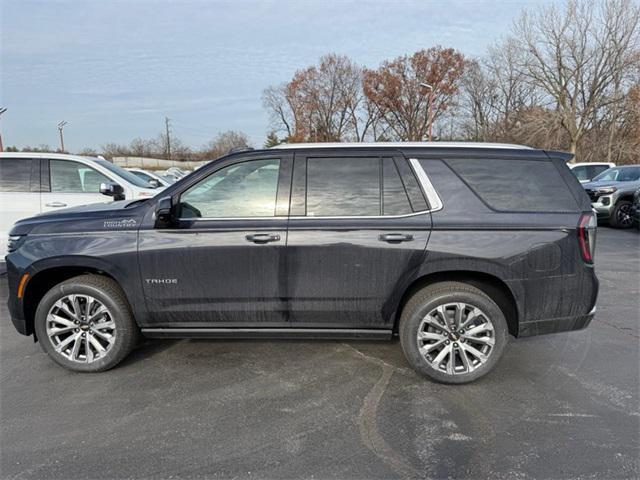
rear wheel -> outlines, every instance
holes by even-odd
[[[633,219],[631,213],[631,209],[632,203],[629,201],[623,201],[618,202],[615,207],[611,215],[610,223],[612,227],[619,228],[631,228],[633,225]]]
[[[400,319],[400,339],[403,350],[408,361],[416,371],[441,383],[466,383],[477,379],[489,372],[501,357],[507,341],[508,330],[504,314],[495,302],[482,291],[470,285],[459,282],[442,282],[428,287],[418,292],[407,302]]]
[[[35,319],[35,329],[42,348],[57,363],[71,370],[86,372],[98,372],[112,368],[125,358],[135,346],[138,335],[138,329],[126,299],[120,287],[111,279],[95,275],[83,275],[68,280],[52,288],[42,299],[37,309]]]

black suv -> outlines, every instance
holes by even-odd
[[[398,335],[407,360],[417,371],[441,382],[464,383],[486,374],[500,358],[509,335],[520,337],[585,328],[594,316],[598,284],[592,264],[596,221],[587,195],[565,164],[570,155],[509,145],[400,143],[396,144],[299,144],[258,151],[236,152],[209,163],[151,199],[91,205],[44,214],[18,222],[10,233],[7,261],[10,312],[16,329],[24,335],[34,334],[48,354],[61,365],[77,371],[101,371],[115,366],[132,350],[140,333],[147,337],[178,338],[250,338],[389,339]]]

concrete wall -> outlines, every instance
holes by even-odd
[[[209,162],[210,161],[180,161],[141,157],[113,157],[113,163],[124,168],[140,168],[148,170],[165,170],[171,167],[178,167],[187,170],[192,170]]]

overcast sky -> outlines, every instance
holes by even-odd
[[[164,116],[170,116],[174,134],[190,146],[199,147],[222,131],[232,129],[246,132],[255,146],[261,146],[269,129],[267,114],[262,107],[261,94],[265,87],[289,80],[296,70],[315,63],[324,53],[344,54],[367,67],[376,67],[381,61],[439,44],[455,48],[470,56],[483,56],[487,47],[506,34],[523,7],[532,6],[545,0],[365,1],[169,1],[118,1],[102,0],[50,1],[1,0],[1,68],[0,105],[9,108],[0,121],[4,145],[58,145],[56,123],[66,119],[65,143],[68,150],[74,151],[111,142],[126,143],[136,137],[154,137],[164,128]]]

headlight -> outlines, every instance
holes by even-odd
[[[22,240],[25,236],[23,235],[11,235],[8,237],[7,248],[8,252],[10,253],[18,249]]]
[[[613,193],[617,191],[617,188],[615,187],[599,187],[601,188],[596,188],[595,191],[600,194],[609,194]]]

